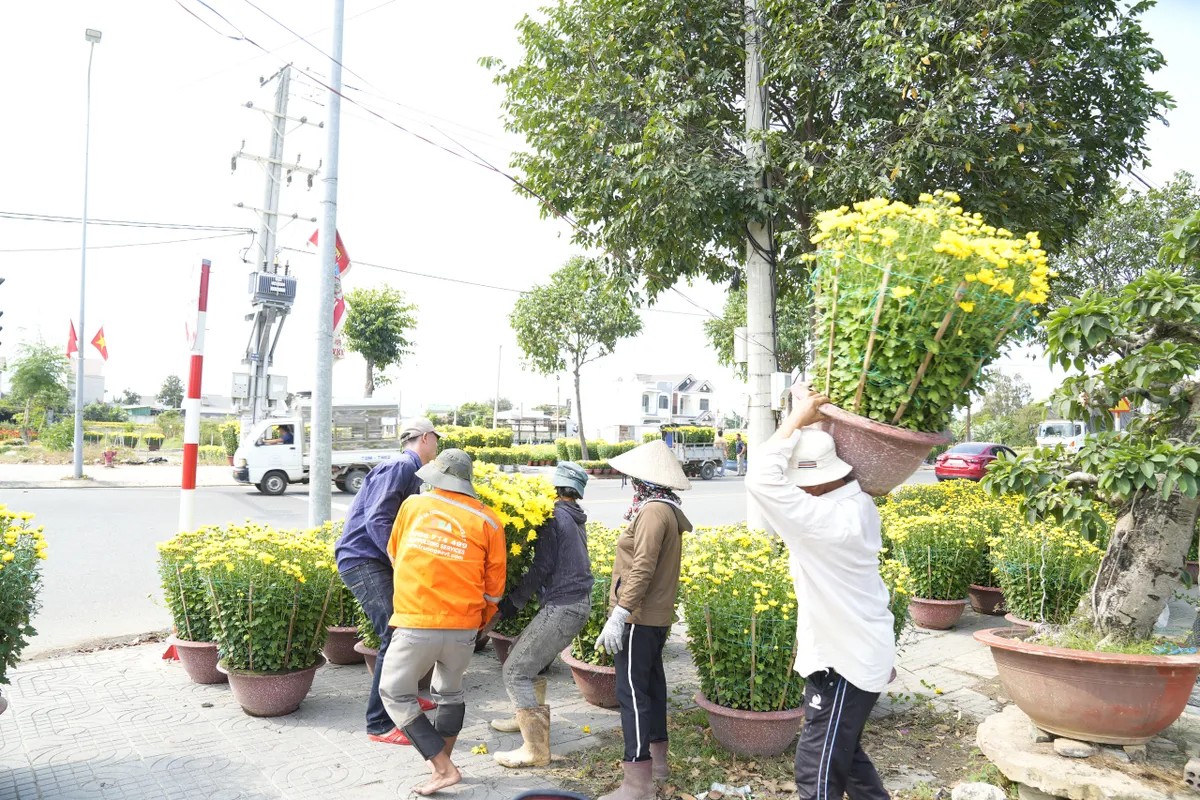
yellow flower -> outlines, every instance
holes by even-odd
[[[902,299],[911,295],[914,293],[914,289],[908,286],[901,286],[897,287],[894,287],[891,291],[892,296],[896,299]]]
[[[970,301],[961,301],[958,305],[964,312],[969,313],[973,312],[975,307],[975,303]]]
[[[591,732],[590,726],[585,725],[582,729],[582,732],[586,734],[590,734]]]
[[[513,543],[510,548],[511,555],[515,557],[521,555],[522,551],[521,545],[517,543]]]
[[[4,562],[9,562],[13,561],[15,557],[14,553],[10,552],[5,552],[2,558]]]

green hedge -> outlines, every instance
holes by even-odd
[[[676,443],[699,444],[712,444],[716,437],[716,429],[711,427],[677,426],[670,429],[674,431]],[[662,439],[661,431],[643,434],[643,443]]]
[[[513,433],[511,428],[498,428],[494,429],[480,427],[444,426],[438,428],[439,437],[439,451],[454,448],[466,450],[470,448],[512,448]]]

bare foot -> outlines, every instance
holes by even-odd
[[[461,779],[461,774],[457,768],[451,764],[447,771],[435,771],[429,780],[413,788],[414,793],[421,796],[429,796],[441,790],[459,783]]]

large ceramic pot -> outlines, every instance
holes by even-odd
[[[1023,619],[1010,612],[1004,615],[1004,619],[1010,623],[1014,629],[1023,630],[1031,629],[1037,626],[1039,623]]]
[[[258,717],[275,717],[293,713],[310,691],[316,670],[326,663],[324,657],[319,657],[318,663],[306,669],[283,672],[263,673],[228,669],[219,664],[217,668],[228,676],[234,698],[248,715]]]
[[[211,642],[198,642],[183,640],[171,635],[166,643],[173,647],[190,679],[197,684],[214,684],[228,682],[228,676],[218,669],[218,649],[216,644]]]
[[[969,600],[935,600],[914,597],[910,599],[909,614],[915,625],[922,628],[932,630],[947,630],[951,628],[959,621]]]
[[[580,693],[589,704],[604,708],[617,708],[619,704],[616,695],[616,668],[590,664],[573,657],[568,646],[561,654],[563,661],[570,667],[573,678]]]
[[[487,635],[492,642],[498,659],[501,665],[505,663],[512,648],[517,641],[517,637],[510,637],[490,630]]]
[[[736,710],[714,704],[701,693],[697,693],[695,698],[698,705],[707,712],[711,730],[715,738],[725,749],[738,754],[769,757],[781,755],[794,741],[804,717],[804,707],[780,711],[760,712]]]
[[[918,469],[932,449],[951,442],[953,437],[947,432],[935,434],[921,433],[878,422],[846,411],[827,403],[820,409],[827,419],[818,425],[835,439],[838,456],[853,467],[853,477],[857,479],[863,491],[873,496],[883,496],[902,483]]]
[[[364,662],[364,655],[355,648],[358,638],[358,631],[356,627],[339,627],[331,626],[326,628],[328,633],[322,652],[328,662],[337,665],[348,665]]]
[[[1002,684],[1015,703],[1040,729],[1068,738],[1117,745],[1141,745],[1168,728],[1183,712],[1200,671],[1200,655],[1166,656],[1101,653],[1038,645],[1023,641],[1024,633],[1002,627],[975,632],[975,639],[990,647]]]
[[[369,675],[373,675],[379,650],[366,646],[361,640],[354,643],[353,648],[356,652],[362,655],[367,666]]]
[[[971,607],[978,613],[993,616],[999,616],[1004,614],[1004,597],[1002,588],[988,587],[970,584],[968,593]]]

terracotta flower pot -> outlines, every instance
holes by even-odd
[[[228,466],[234,466],[235,464],[234,456],[227,456],[227,460]]]
[[[207,685],[228,682],[228,676],[218,669],[218,649],[216,644],[211,642],[198,642],[183,640],[171,635],[166,644],[176,647],[176,653],[189,677],[194,683]]]
[[[361,654],[367,666],[369,675],[373,675],[376,663],[378,653],[377,649],[366,646],[362,641],[356,641],[353,646],[354,651]]]
[[[563,661],[570,667],[573,678],[580,693],[589,704],[604,708],[618,708],[619,704],[616,695],[616,672],[615,667],[592,665],[573,657],[568,646],[561,654]]]
[[[218,663],[217,669],[228,675],[233,696],[247,715],[258,717],[275,717],[293,713],[310,691],[316,670],[325,665],[325,659],[320,656],[318,662],[309,668],[287,672],[263,673],[228,669]]]
[[[1200,562],[1190,560],[1186,562],[1186,570],[1191,577],[1193,585],[1196,585],[1200,580]]]
[[[498,659],[501,665],[505,664],[512,647],[517,641],[516,637],[510,637],[490,630],[487,635],[492,642]]]
[[[1022,641],[1023,633],[1002,627],[974,632],[976,640],[990,647],[1002,684],[1017,706],[1041,729],[1060,736],[1084,741],[1123,745],[1141,745],[1168,728],[1183,712],[1200,671],[1200,655],[1166,656],[1099,653],[1038,645]]]
[[[712,734],[724,748],[738,754],[757,756],[777,756],[784,752],[794,741],[804,717],[804,707],[781,711],[760,712],[736,710],[714,704],[701,693],[697,693],[695,700],[707,713]]]
[[[994,616],[1004,615],[1004,597],[1002,589],[994,587],[987,587],[971,584],[969,588],[969,595],[971,607],[978,613]]]
[[[1015,628],[1023,630],[1032,628],[1039,624],[1035,622],[1023,619],[1010,612],[1004,615],[1004,619],[1010,623]]]
[[[932,630],[947,630],[953,627],[961,617],[969,600],[936,600],[913,597],[910,601],[909,612],[914,623],[919,627]]]
[[[883,496],[902,483],[919,468],[932,448],[950,443],[953,437],[947,432],[933,434],[917,432],[878,422],[849,412],[827,403],[819,409],[828,419],[818,424],[834,438],[838,456],[853,467],[853,475],[865,492],[874,496]]]
[[[358,639],[358,631],[356,627],[338,627],[330,626],[326,628],[328,633],[326,642],[322,652],[328,662],[337,665],[348,665],[364,662],[364,656],[354,646]]]
[[[9,703],[7,699],[0,695],[0,716],[8,709]]]

